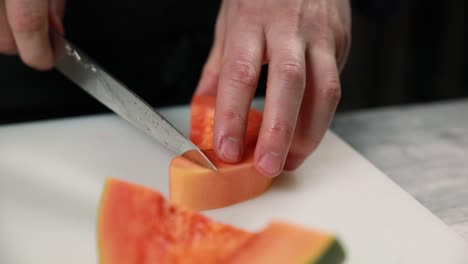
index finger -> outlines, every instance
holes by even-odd
[[[227,34],[226,38],[223,62],[219,82],[214,123],[214,128],[215,150],[218,156],[226,162],[238,162],[242,155],[248,113],[250,106],[258,81],[264,52],[263,51],[264,42],[261,27],[256,23],[250,23],[248,18],[240,18],[235,20]]]

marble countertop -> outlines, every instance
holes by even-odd
[[[425,104],[391,107],[338,113],[333,121],[331,129],[339,135],[398,184],[463,237],[468,240],[468,99],[449,101]]]

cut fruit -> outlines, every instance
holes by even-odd
[[[172,160],[170,167],[170,200],[177,205],[186,207],[196,210],[205,210],[229,206],[255,197],[266,191],[271,184],[271,179],[261,175],[253,168],[253,153],[242,162],[236,165],[230,165],[219,162],[213,151],[204,151],[205,155],[217,166],[218,171],[211,170],[182,157],[177,157]]]
[[[263,230],[248,240],[246,244],[230,257],[229,263],[235,264],[264,263],[303,263],[328,264],[341,263],[344,258],[344,251],[339,242],[331,235],[323,232],[319,232],[282,222],[273,222]]]
[[[254,169],[253,157],[262,119],[262,113],[254,109],[250,109],[244,147],[244,156],[241,162],[234,164],[227,164],[218,159],[213,150],[213,124],[216,98],[211,96],[194,96],[191,105],[191,123],[190,138],[206,155],[219,170],[215,171],[203,167],[181,156],[174,158],[171,162],[169,170],[170,178],[170,200],[176,204],[197,210],[208,210],[232,205],[255,197],[266,191],[273,180],[262,175]]]
[[[177,208],[173,205],[168,203],[160,193],[145,187],[119,180],[110,178],[106,183],[101,200],[98,221],[98,242],[100,263],[108,264],[127,264],[136,263],[140,264],[151,263],[213,263],[231,253],[241,245],[245,243],[252,235],[246,232],[233,227],[216,223],[201,215]]]
[[[211,219],[197,212],[180,208],[170,203],[158,192],[146,187],[120,180],[109,178],[106,182],[102,195],[99,208],[97,230],[99,263],[106,264],[201,263],[207,264],[216,263],[293,263],[338,264],[344,259],[343,249],[333,236],[324,232],[319,232],[283,222],[273,222],[262,231],[255,233],[249,232]]]

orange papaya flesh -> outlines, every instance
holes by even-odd
[[[125,181],[109,178],[104,187],[99,207],[97,229],[99,263],[106,264],[201,263],[207,264],[216,263],[269,263],[273,264],[287,263],[338,264],[344,260],[344,251],[337,239],[329,233],[313,230],[284,222],[272,222],[264,229],[257,232],[250,232],[230,225],[215,221],[195,211],[179,207],[169,202],[158,192],[149,188]]]
[[[336,238],[330,234],[308,229],[304,227],[276,221],[271,223],[263,230],[251,238],[229,258],[227,263],[232,264],[278,263],[299,263],[322,264],[332,264],[341,263],[345,257],[344,249]]]
[[[197,210],[205,210],[229,206],[255,197],[266,191],[271,184],[271,179],[260,175],[255,169],[253,165],[253,153],[244,161],[237,165],[231,165],[217,162],[217,158],[213,151],[203,151],[214,163],[217,167],[218,171],[211,170],[182,157],[177,157],[172,160],[169,171],[170,177],[169,183],[170,199],[175,204]]]
[[[206,210],[225,207],[251,199],[265,192],[271,184],[272,180],[260,174],[254,167],[253,156],[262,120],[262,113],[254,109],[249,110],[244,146],[244,155],[241,162],[234,164],[225,163],[218,158],[213,149],[213,128],[216,98],[212,96],[194,96],[191,103],[191,120],[190,139],[199,147],[219,170],[215,171],[204,168],[180,156],[174,158],[171,162],[169,170],[170,182],[170,200],[176,204],[197,210]]]
[[[216,100],[215,96],[197,95],[192,98],[191,106],[190,137],[189,135],[190,140],[202,150],[213,150],[213,131]],[[261,112],[251,107],[247,119],[247,127],[245,135],[244,148],[247,150],[255,147],[257,140],[262,120],[262,112]]]
[[[202,215],[193,213],[187,210],[181,209],[167,202],[161,194],[148,188],[120,180],[109,178],[106,182],[101,199],[97,227],[99,256],[99,264],[143,264],[166,263],[215,263],[229,255],[252,236],[252,234],[234,227],[215,222]]]

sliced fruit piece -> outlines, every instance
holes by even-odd
[[[198,210],[205,210],[223,207],[244,201],[255,197],[266,191],[271,184],[272,180],[263,176],[255,170],[253,162],[253,155],[262,119],[262,113],[254,109],[250,109],[244,147],[244,156],[242,161],[236,164],[227,164],[218,159],[213,150],[213,124],[216,98],[212,96],[194,96],[191,105],[191,122],[190,139],[206,154],[219,170],[213,171],[202,167],[182,157],[177,157],[172,160],[170,166],[170,199],[176,204]]]
[[[314,231],[306,228],[284,222],[273,222],[263,230],[255,233],[246,231],[211,219],[197,212],[180,208],[168,202],[160,193],[149,188],[125,181],[109,178],[105,184],[100,203],[97,228],[99,263],[104,264],[202,263],[206,264],[217,263],[265,263],[274,264],[286,263],[339,264],[344,258],[343,250],[340,244],[332,235],[325,232]]]
[[[295,225],[292,225],[285,222],[273,222],[265,229],[253,237],[240,249],[235,251],[234,255],[230,257],[229,264],[280,263],[303,263],[328,264],[341,263],[345,256],[344,251],[339,242],[331,235],[323,232],[319,232]]]
[[[186,207],[196,210],[205,210],[224,207],[238,203],[255,197],[266,191],[271,184],[271,179],[263,176],[258,173],[253,166],[253,152],[239,164],[231,165],[220,162],[212,150],[203,152],[217,166],[218,171],[211,170],[182,157],[177,157],[172,160],[169,171],[170,177],[170,200],[177,205]]]
[[[226,256],[231,254],[250,238],[252,234],[234,227],[215,222],[202,215],[178,208],[168,203],[160,193],[145,187],[111,178],[106,181],[100,204],[97,230],[98,238],[99,260],[100,264],[143,264],[166,263],[217,263]]]

